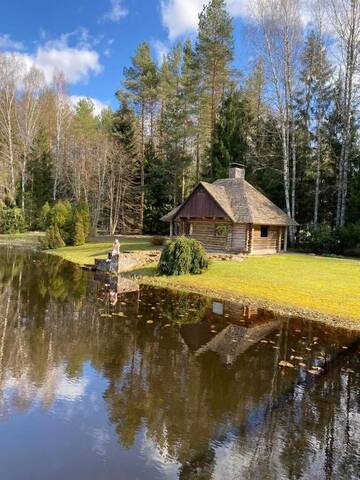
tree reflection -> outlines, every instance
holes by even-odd
[[[234,310],[233,318],[216,315],[209,299],[192,295],[170,293],[147,288],[138,293],[119,293],[116,306],[107,300],[105,284],[93,280],[91,275],[53,257],[38,256],[31,253],[3,251],[1,255],[0,290],[0,417],[15,410],[26,411],[39,396],[44,408],[51,408],[61,377],[81,379],[86,361],[108,381],[103,395],[109,418],[116,431],[120,447],[132,449],[143,430],[165,460],[179,463],[179,479],[244,478],[251,473],[254,478],[355,478],[358,462],[360,407],[358,401],[360,391],[359,376],[359,357],[343,347],[354,341],[351,335],[302,321],[280,321],[269,314],[253,312],[247,309],[224,304],[224,313]],[[295,368],[279,369],[279,359],[290,360],[291,356],[301,357],[306,366],[322,365],[323,373],[312,377],[296,364]],[[226,341],[231,351],[231,363],[225,363]],[[243,348],[235,350],[231,344],[245,340]],[[228,323],[234,319],[238,328],[228,329]],[[227,462],[221,464],[220,449]],[[237,337],[228,337],[235,330]]]

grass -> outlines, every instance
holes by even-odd
[[[39,241],[40,237],[44,236],[44,232],[24,232],[26,233],[4,234],[0,234],[0,244],[15,245],[33,246],[37,246]]]
[[[95,239],[81,246],[69,247],[65,247],[53,250],[49,250],[48,253],[60,256],[65,259],[81,265],[90,265],[94,264],[96,258],[107,258],[108,253],[112,248],[113,238],[108,237],[108,238],[103,237],[97,240]],[[142,237],[118,237],[120,241],[120,251],[139,251],[154,250],[159,249],[151,243],[151,237]]]
[[[246,298],[250,300],[276,306],[316,313],[330,317],[340,317],[360,322],[360,260],[323,257],[300,254],[284,254],[279,255],[245,258],[242,262],[230,261],[212,261],[208,270],[201,275],[187,275],[175,277],[156,276],[155,265],[137,270],[132,273],[143,277],[144,282],[148,281],[164,286],[195,290],[201,292],[207,292],[220,297],[238,299]],[[48,252],[80,265],[93,264],[96,258],[105,258],[111,249],[113,237],[100,237],[82,246],[62,248]],[[151,237],[120,237],[121,251],[139,251],[154,250],[162,247],[154,247],[151,242]],[[0,235],[0,243],[9,243],[28,244],[37,242],[40,233],[28,233],[17,235]]]
[[[231,298],[244,297],[273,305],[293,308],[299,310],[318,313],[326,316],[346,318],[360,321],[360,261],[343,259],[329,258],[299,254],[286,254],[280,255],[257,257],[249,257],[241,262],[229,261],[213,261],[206,272],[195,276],[187,275],[176,277],[157,277],[156,282],[165,286],[175,286],[209,292]],[[147,276],[155,275],[155,267],[148,267],[137,273]]]

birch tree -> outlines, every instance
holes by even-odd
[[[28,158],[32,147],[40,126],[39,119],[41,108],[41,96],[44,86],[44,78],[41,72],[37,69],[32,67],[29,72],[25,74],[21,81],[22,92],[18,102],[17,112],[16,116],[18,129],[18,139],[20,150],[20,155],[21,193],[21,208],[24,213],[25,210],[25,189],[27,178],[27,174]]]
[[[352,128],[355,102],[358,85],[356,85],[356,75],[359,71],[360,37],[360,4],[358,0],[329,0],[329,12],[340,55],[340,67],[343,80],[343,94],[340,106],[343,126],[341,152],[338,170],[338,186],[336,216],[336,226],[340,226],[344,225],[346,218],[346,208],[348,189],[349,160],[352,148]]]
[[[3,176],[4,185],[8,185],[6,188],[8,194],[14,201],[16,186],[16,161],[17,157],[16,144],[16,130],[14,121],[16,113],[16,104],[17,86],[20,80],[20,76],[21,64],[16,57],[5,54],[0,54],[0,137],[1,141],[0,152],[1,159],[3,164],[2,169],[8,172]]]
[[[256,0],[255,19],[260,29],[260,34],[263,57],[266,62],[266,69],[270,85],[269,94],[278,114],[278,118],[281,134],[283,162],[283,174],[285,205],[287,213],[294,219],[296,210],[296,147],[294,113],[294,96],[299,48],[301,36],[301,20],[299,15],[300,5],[299,0]],[[293,242],[294,236],[291,228],[290,237]]]
[[[52,90],[54,94],[55,124],[55,133],[54,150],[55,156],[54,169],[53,198],[54,202],[57,198],[59,178],[61,170],[62,158],[62,151],[64,148],[65,138],[71,122],[71,114],[70,103],[66,88],[66,84],[64,74],[61,72],[56,72],[54,76],[52,84]]]

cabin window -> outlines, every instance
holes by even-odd
[[[193,233],[193,224],[191,223],[185,223],[185,230],[184,232],[186,236],[191,236]]]
[[[228,231],[228,226],[226,225],[215,225],[215,236],[218,237],[223,238],[227,237]]]
[[[269,227],[267,226],[261,226],[261,237],[265,238],[268,237],[268,231]]]

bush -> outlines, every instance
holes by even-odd
[[[152,245],[157,246],[161,246],[165,245],[166,241],[167,241],[166,237],[160,236],[153,236],[151,239],[151,241]]]
[[[51,208],[47,202],[42,207],[40,215],[40,221],[41,225],[45,230],[49,230],[50,226],[57,228],[62,239],[66,245],[80,245],[84,244],[89,233],[90,227],[90,219],[89,210],[87,204],[83,202],[78,202],[74,207],[67,201],[57,201]],[[44,240],[45,249],[46,247],[46,240]]]
[[[80,213],[79,212],[75,212],[74,217],[74,224],[72,240],[72,244],[75,246],[79,246],[84,244],[86,240],[83,219]]]
[[[346,225],[340,228],[338,232],[338,237],[341,243],[344,254],[348,250],[355,250],[360,248],[360,220],[355,223]]]
[[[299,234],[299,242],[300,246],[311,252],[313,252],[320,255],[326,253],[331,253],[340,254],[342,249],[341,244],[335,232],[331,230],[330,225],[322,224],[316,229],[312,227],[305,229],[301,230]]]
[[[25,231],[26,227],[26,223],[21,209],[14,206],[7,206],[2,202],[0,202],[0,233],[4,234],[8,234],[21,233]]]
[[[208,267],[208,260],[204,248],[199,241],[185,237],[180,237],[166,245],[161,255],[158,267],[158,273],[165,275],[199,274]]]
[[[360,221],[353,224],[349,224],[334,230],[331,230],[330,226],[324,224],[315,229],[313,227],[301,230],[299,236],[299,246],[307,251],[316,253],[317,254],[333,254],[335,255],[350,254],[359,250],[360,244]]]
[[[65,246],[65,243],[61,236],[59,229],[56,225],[51,225],[47,230],[44,238],[40,240],[41,246],[44,249],[55,249],[60,248]]]
[[[90,217],[89,208],[86,202],[81,201],[77,203],[74,209],[74,213],[79,215],[80,218],[83,225],[83,229],[85,238],[85,241],[89,235],[90,231]]]
[[[46,230],[50,225],[51,223],[51,208],[48,202],[46,202],[42,207],[40,211],[39,218],[39,225],[42,230]]]

